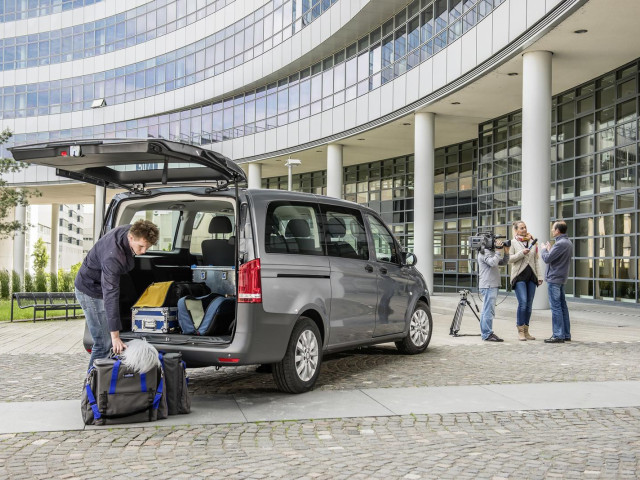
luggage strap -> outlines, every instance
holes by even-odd
[[[108,394],[116,394],[116,388],[119,370],[121,365],[121,361],[119,359],[113,364],[112,375]],[[141,392],[147,392],[146,373],[140,373]]]
[[[98,408],[96,399],[91,389],[89,381],[87,381],[85,386],[89,403],[94,415],[94,419],[101,419],[101,414]],[[89,373],[94,369],[93,365],[88,372]]]

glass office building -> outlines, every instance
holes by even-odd
[[[433,258],[425,274],[433,277],[433,291],[452,291],[477,285],[468,237],[479,229],[510,235],[509,222],[521,217],[528,178],[523,178],[523,79],[528,76],[521,57],[534,50],[553,51],[550,146],[543,160],[550,168],[550,196],[538,200],[551,220],[566,219],[576,251],[567,292],[579,298],[638,302],[638,60],[638,39],[614,35],[599,26],[603,13],[612,11],[606,0],[541,0],[535,3],[512,0],[249,0],[138,0],[126,3],[114,0],[0,0],[0,127],[11,129],[14,135],[1,151],[14,144],[81,138],[163,138],[189,142],[219,151],[247,168],[253,186],[288,188],[284,158],[301,157],[303,169],[293,175],[295,190],[325,194],[332,191],[328,146],[339,144],[340,196],[378,210],[407,249],[415,249],[417,222],[428,222]],[[429,144],[433,219],[414,205],[416,164],[424,164],[425,156],[415,150],[415,140],[423,135],[413,117],[417,111],[435,114],[435,142]],[[18,174],[8,179],[14,186],[49,185],[70,188],[50,172],[36,175],[37,181]],[[640,8],[634,0],[621,0],[617,30],[633,29],[631,19]]]

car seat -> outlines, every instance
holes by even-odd
[[[203,241],[201,245],[204,266],[231,266],[235,265],[235,236],[228,239],[208,239]],[[232,232],[232,225],[230,219],[225,216],[216,216],[211,219],[208,231],[211,234],[226,234]]]

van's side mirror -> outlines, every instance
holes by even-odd
[[[414,253],[408,252],[403,252],[403,265],[408,266],[415,266],[417,263],[417,258]]]

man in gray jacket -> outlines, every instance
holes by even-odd
[[[503,244],[498,242],[495,249],[483,248],[478,255],[479,277],[479,288],[480,292],[483,297],[483,307],[480,319],[481,336],[483,340],[494,342],[503,342],[503,340],[494,333],[492,329],[492,324],[495,313],[495,307],[498,291],[500,284],[500,275],[499,266],[508,264],[509,255],[508,250],[504,249]],[[503,254],[501,257],[496,251],[496,249],[503,249]]]
[[[548,285],[548,292],[550,307],[552,314],[552,335],[549,339],[545,339],[545,343],[563,343],[571,340],[569,313],[565,297],[565,285],[567,281],[570,264],[573,253],[573,245],[566,234],[568,225],[563,221],[557,221],[553,224],[552,231],[556,243],[552,246],[548,241],[541,246],[541,256],[546,265],[545,280]]]

